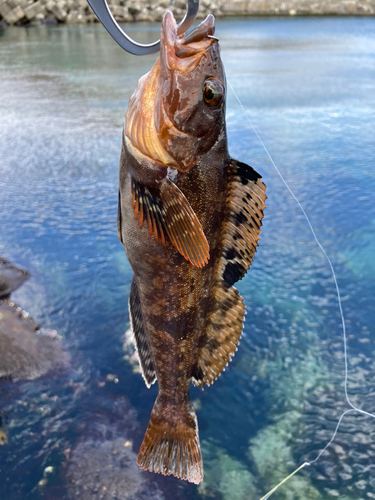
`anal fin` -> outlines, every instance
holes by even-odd
[[[140,228],[146,219],[148,227],[149,234],[154,236],[156,241],[165,246],[166,240],[170,242],[186,260],[198,267],[204,267],[209,261],[209,246],[201,225],[189,202],[177,186],[167,178],[154,187],[146,186],[132,178],[132,190],[134,213],[135,219],[139,219]]]
[[[131,322],[131,327],[135,338],[136,348],[140,363],[143,377],[147,386],[150,387],[156,380],[156,376],[151,357],[146,335],[142,313],[140,300],[137,283],[133,277],[129,299],[129,310]]]
[[[229,176],[226,212],[222,228],[220,243],[220,253],[215,266],[215,279],[210,312],[208,317],[205,331],[200,340],[200,350],[196,367],[193,376],[193,383],[202,387],[206,384],[212,384],[232,358],[239,342],[242,332],[245,310],[243,300],[238,291],[232,286],[245,275],[251,264],[258,244],[266,197],[266,187],[262,181],[260,175],[248,165],[232,160],[229,166]]]

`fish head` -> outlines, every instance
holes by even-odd
[[[225,135],[225,97],[226,89],[224,68],[221,60],[218,40],[214,37],[215,27],[215,19],[211,14],[188,35],[178,36],[176,22],[171,12],[167,12],[163,19],[161,34],[161,43],[159,88],[155,105],[155,122],[161,144],[177,163],[176,169],[183,172],[194,166],[198,157],[211,149],[220,136]]]
[[[215,19],[211,14],[197,27],[187,35],[178,35],[176,22],[171,11],[164,15],[161,32],[160,56],[151,71],[139,80],[138,86],[130,100],[126,117],[125,135],[127,140],[128,147],[142,164],[149,160],[158,168],[169,167],[184,174],[196,164],[199,157],[209,151],[220,139],[226,143],[225,122],[225,99],[226,89],[225,76],[218,41],[214,36],[215,28]]]

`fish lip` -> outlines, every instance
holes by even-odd
[[[215,19],[213,15],[209,14],[204,21],[203,21],[188,34],[177,35],[177,23],[171,11],[167,11],[163,18],[162,25],[162,29],[166,43],[171,47],[175,46],[176,42],[182,45],[188,45],[191,43],[196,43],[205,40],[218,40],[214,37],[215,29]]]
[[[213,37],[215,30],[215,19],[213,15],[209,14],[197,27],[188,34],[183,37],[179,42],[183,45],[187,45],[191,43],[195,43],[200,42],[204,40],[209,40],[213,38],[217,41],[217,38]]]
[[[176,21],[171,11],[167,11],[163,17],[162,24],[162,29],[166,43],[171,46],[173,47],[175,43],[178,38],[177,31],[177,26]]]

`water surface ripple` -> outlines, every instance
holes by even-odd
[[[97,499],[134,498],[252,500],[260,497],[304,460],[313,459],[331,436],[341,412],[345,410],[342,335],[335,291],[330,271],[298,207],[284,187],[255,136],[234,96],[228,91],[227,123],[232,156],[249,164],[259,171],[268,187],[268,200],[260,247],[250,272],[238,286],[247,304],[246,324],[239,350],[223,375],[209,389],[192,391],[199,422],[206,478],[199,488],[169,478],[155,477],[132,468],[157,390],[147,390],[132,361],[131,351],[122,345],[129,320],[127,302],[132,272],[116,234],[118,164],[125,108],[139,77],[149,70],[156,56],[137,58],[124,53],[99,25],[88,26],[12,28],[0,33],[0,229],[0,254],[31,271],[32,277],[13,297],[45,327],[58,330],[71,359],[68,367],[39,380],[15,383],[0,382],[0,401],[7,441],[0,449],[0,498],[7,500]],[[375,295],[375,43],[373,18],[223,19],[216,23],[227,75],[274,160],[303,205],[337,272],[348,332],[349,394],[355,404],[371,412],[375,411],[374,353]],[[336,441],[315,466],[305,470],[272,496],[278,500],[375,499],[375,423],[362,415],[346,415]],[[129,25],[133,37],[148,44],[157,37],[157,25]]]

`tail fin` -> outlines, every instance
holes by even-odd
[[[177,409],[165,406],[157,399],[153,409],[147,430],[137,458],[138,465],[143,469],[166,475],[172,475],[178,478],[197,484],[203,480],[203,467],[200,448],[196,415],[192,407],[187,408],[184,413],[181,407]]]

